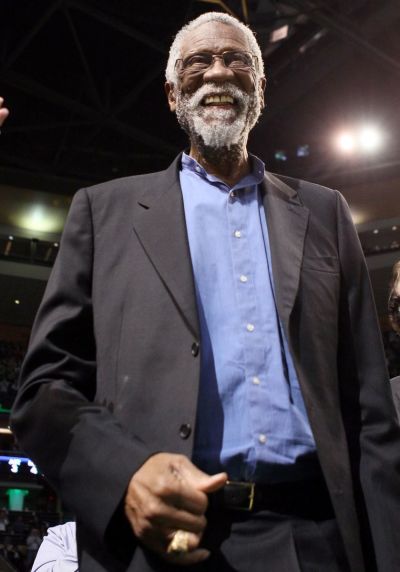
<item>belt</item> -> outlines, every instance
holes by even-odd
[[[332,517],[334,514],[329,494],[325,483],[322,478],[272,484],[263,484],[250,482],[228,481],[223,488],[209,496],[210,511],[217,510],[252,512],[262,510],[268,510],[275,512],[295,515],[318,519]]]

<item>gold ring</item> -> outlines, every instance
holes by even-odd
[[[177,555],[184,554],[189,552],[189,536],[188,532],[181,530],[177,530],[174,534],[172,539],[167,548],[167,554]]]

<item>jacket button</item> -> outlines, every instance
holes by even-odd
[[[193,342],[192,346],[191,347],[191,352],[194,357],[195,357],[199,354],[199,350],[200,346],[198,342]]]
[[[179,433],[180,437],[183,439],[187,439],[191,434],[192,429],[191,428],[190,424],[183,424],[180,426]]]

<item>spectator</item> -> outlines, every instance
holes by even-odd
[[[26,565],[29,570],[32,565],[42,541],[38,528],[32,528],[31,531],[26,540],[27,552]]]
[[[7,511],[4,509],[0,509],[0,532],[6,532],[8,528],[9,522],[7,515]]]

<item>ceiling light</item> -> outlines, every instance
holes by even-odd
[[[310,155],[310,148],[308,144],[306,144],[298,147],[296,153],[297,157],[306,157]]]
[[[366,152],[373,152],[377,150],[381,146],[382,140],[382,135],[380,131],[376,127],[372,126],[366,126],[361,128],[358,135],[359,144],[361,149]]]
[[[17,216],[14,221],[18,226],[31,231],[44,232],[59,232],[62,227],[64,222],[63,213],[58,209],[42,204],[36,204]]]
[[[17,306],[18,305],[20,304],[20,300],[19,299],[15,299],[14,302]]]
[[[280,41],[284,39],[288,36],[289,29],[289,25],[285,25],[273,30],[270,36],[270,42],[273,43]]]
[[[344,153],[348,154],[352,153],[355,149],[356,141],[354,136],[351,132],[347,131],[339,134],[337,138],[337,148]]]

